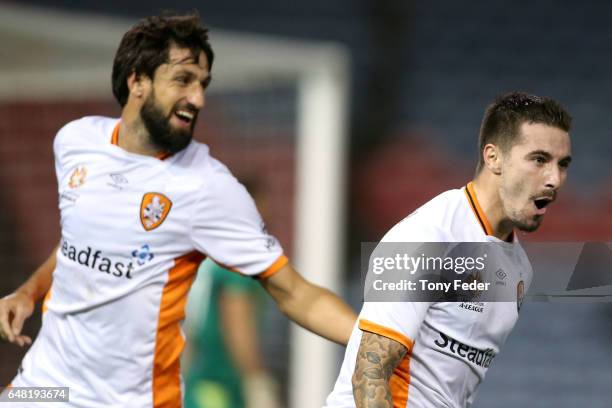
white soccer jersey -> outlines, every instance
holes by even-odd
[[[351,380],[355,368],[357,355],[363,331],[372,332],[392,339],[404,345],[409,350],[389,380],[395,408],[428,408],[437,407],[456,408],[469,406],[473,401],[478,384],[482,381],[489,366],[515,324],[523,295],[531,282],[532,270],[526,255],[514,237],[514,243],[505,243],[492,236],[492,230],[478,203],[471,182],[466,188],[447,191],[434,198],[391,229],[380,242],[486,242],[499,243],[500,250],[506,254],[496,254],[497,260],[506,265],[498,283],[517,293],[517,302],[365,302],[351,336],[337,382],[326,403],[328,408],[355,407]]]
[[[70,407],[180,407],[182,399],[179,359],[184,343],[181,327],[188,292],[199,264],[207,256],[231,270],[247,275],[266,277],[278,271],[287,261],[277,240],[267,233],[251,197],[225,166],[210,156],[207,146],[194,141],[183,151],[165,158],[156,158],[129,153],[117,146],[119,120],[100,117],[87,117],[70,123],[59,131],[54,144],[61,216],[61,239],[52,286],[44,305],[43,325],[37,338],[25,357],[12,386],[70,386]]]

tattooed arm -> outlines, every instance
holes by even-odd
[[[408,351],[405,346],[392,339],[369,332],[363,332],[362,338],[358,352],[355,370],[352,379],[353,394],[357,408],[393,408],[393,403],[389,384],[389,380],[394,370]]]

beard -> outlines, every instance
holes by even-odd
[[[518,207],[522,199],[520,198],[526,195],[527,188],[524,182],[521,181],[513,184],[508,187],[502,185],[500,192],[500,197],[503,203],[504,211],[510,221],[516,229],[528,233],[536,231],[540,226],[543,220],[543,216],[539,215],[530,215],[528,209]],[[531,199],[529,196],[527,203],[531,203]],[[527,207],[529,204],[525,204]]]
[[[515,227],[519,230],[523,232],[533,232],[537,230],[541,224],[542,220],[542,216],[535,216],[530,219],[525,217],[512,219],[511,220]]]
[[[167,117],[157,103],[153,90],[140,110],[140,116],[146,129],[149,134],[150,142],[162,151],[174,154],[182,150],[188,146],[192,139],[194,123],[196,118],[193,119],[190,128],[185,130],[181,129],[175,129],[170,123],[170,118],[176,111],[178,107],[174,106]]]
[[[534,215],[529,213],[531,212],[527,209],[513,209],[509,208],[504,205],[504,212],[506,213],[509,220],[513,225],[517,229],[523,232],[527,232],[528,233],[536,231],[540,226],[543,220],[543,215]]]

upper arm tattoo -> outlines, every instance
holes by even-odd
[[[394,340],[371,332],[363,332],[358,352],[355,369],[352,379],[353,393],[357,408],[382,408],[393,407],[392,395],[389,386],[389,380],[395,369],[408,351],[405,346]]]

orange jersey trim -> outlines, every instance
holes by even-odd
[[[263,272],[261,273],[256,276],[257,279],[265,279],[270,277],[276,273],[289,262],[288,258],[284,255],[280,255],[274,263]]]
[[[163,289],[160,305],[153,368],[153,408],[175,408],[181,406],[182,396],[180,374],[180,357],[185,341],[181,330],[180,323],[185,317],[185,308],[187,300],[187,295],[195,277],[198,266],[205,259],[204,255],[196,251],[193,251],[175,260],[175,266],[169,270],[167,282]]]
[[[113,131],[111,138],[111,144],[118,146],[119,138],[119,136],[120,120],[116,125]],[[157,154],[155,157],[160,160],[164,160],[173,155],[169,152],[164,152]]]
[[[394,371],[389,380],[389,384],[394,408],[403,408],[407,407],[408,395],[410,380],[410,361],[414,342],[404,335],[396,331],[364,319],[359,319],[359,328],[364,331],[374,333],[393,340],[408,348],[406,353]]]
[[[403,345],[411,352],[414,344],[414,342],[406,336],[396,331],[378,324],[365,319],[359,319],[359,328],[364,331],[366,331],[386,337],[398,342]]]
[[[43,313],[47,312],[48,308],[47,309],[47,304],[51,297],[51,287],[47,292],[43,300],[42,307],[42,313]]]
[[[235,268],[220,262],[211,257],[209,257],[213,262],[225,269],[231,272],[239,274],[240,276],[249,277],[257,279],[261,279],[270,277],[277,272],[290,261],[288,259],[285,255],[280,255],[274,263],[264,271],[256,275],[250,275],[243,272]]]
[[[156,158],[163,161],[164,160],[172,156],[172,153],[168,152],[162,152],[157,155]]]
[[[120,125],[120,121],[118,121],[113,131],[111,139],[111,144],[118,146],[119,132]]]
[[[410,368],[411,352],[408,351],[395,369],[389,380],[389,384],[393,402],[393,408],[405,408],[407,407],[410,379]]]
[[[472,182],[469,182],[465,189],[465,193],[469,203],[477,219],[481,225],[486,235],[493,236],[494,234],[493,230],[488,220],[477,199],[475,191]]]

